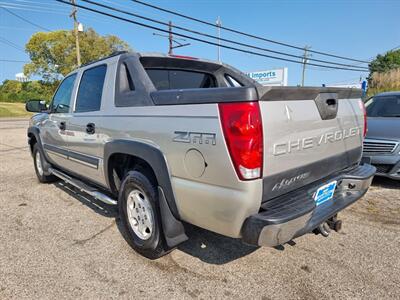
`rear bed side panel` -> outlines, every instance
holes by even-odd
[[[134,140],[150,144],[160,149],[164,155],[168,166],[177,207],[182,220],[212,231],[233,237],[239,237],[241,228],[244,221],[250,215],[258,212],[261,203],[262,189],[262,179],[245,182],[238,179],[230,158],[223,135],[218,114],[218,104],[203,104],[201,105],[175,105],[144,107],[111,107],[107,114],[102,116],[103,128],[98,128],[98,132],[104,138],[103,143],[116,139]]]

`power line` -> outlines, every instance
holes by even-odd
[[[166,33],[170,31],[142,23],[107,13],[108,12],[101,11],[88,7],[82,5],[76,4],[77,7],[103,15],[130,23],[143,27],[148,28]],[[252,51],[221,44],[220,46],[224,48],[241,52],[269,58],[291,62],[299,64],[302,64],[302,62],[294,60],[282,58],[274,56],[263,54],[256,52]],[[171,32],[174,34],[186,38],[197,41],[216,46],[218,45],[217,43],[201,39],[176,32]],[[345,68],[332,66],[321,65],[319,64],[309,63],[309,65],[317,66],[334,69],[343,70],[355,71],[360,72],[367,72],[362,70],[358,69]],[[55,1],[69,5],[73,5],[71,3],[61,0],[55,0]]]
[[[8,45],[8,46],[13,47],[13,48],[21,51],[25,53],[25,50],[23,48],[16,44],[3,37],[0,37],[0,42],[1,42]]]
[[[65,15],[67,14],[67,12],[58,10],[54,10],[47,8],[37,7],[33,7],[25,5],[13,5],[0,3],[0,6],[6,8],[14,10],[19,10],[24,11],[35,12],[39,13],[48,12],[52,14]]]
[[[42,9],[36,10],[38,9],[28,8],[24,8],[9,6],[4,6],[0,5],[0,7],[5,7],[13,10],[14,11],[24,11],[38,13],[47,13],[53,15],[60,15],[65,16],[69,14],[66,12],[58,12]],[[43,30],[41,29],[41,31],[45,31]]]
[[[2,8],[6,8],[14,10],[30,11],[33,12],[44,13],[46,12],[52,14],[57,14],[65,16],[65,15],[69,15],[69,12],[66,10],[64,5],[60,4],[56,4],[56,10],[54,9],[49,9],[49,8],[48,4],[46,7],[42,6],[38,6],[38,4],[42,5],[46,5],[47,4],[43,2],[37,3],[34,3],[33,7],[27,4],[20,4],[19,3],[20,7],[16,7],[14,3],[9,3],[5,2],[4,5],[1,1],[0,3],[0,7]],[[104,20],[98,19],[85,13],[80,13],[81,17],[79,18],[90,21],[95,21],[104,23]],[[21,28],[9,27],[11,28],[18,29],[23,29]],[[26,1],[24,2],[28,2],[32,3],[32,1]],[[0,26],[1,29],[1,27],[6,28],[6,26]],[[54,3],[53,0],[50,0],[53,2],[52,5],[54,5]],[[52,30],[48,30],[46,31],[50,31]],[[23,5],[25,6],[20,6]],[[24,28],[27,29],[29,28]]]
[[[197,31],[193,30],[180,26],[175,25],[171,25],[171,27],[198,35],[214,39],[218,41],[218,45],[220,41],[222,41],[250,48],[268,52],[280,55],[285,56],[301,59],[304,57],[300,55],[295,55],[269,49],[255,46],[252,45],[223,38]],[[160,21],[134,13],[125,11],[124,10],[113,7],[103,4],[99,3],[89,0],[82,0],[82,1],[114,11],[142,19],[162,25],[170,27],[170,23]],[[318,59],[310,58],[307,60],[323,63],[353,68],[357,68],[362,69],[366,71],[367,69],[363,67],[359,67],[354,65],[338,63]]]
[[[214,27],[218,27],[216,24],[196,18],[176,12],[151,4],[142,1],[136,0],[130,0],[130,1],[138,3],[145,6],[149,7],[178,16],[184,18],[200,23]],[[231,32],[264,41],[300,50],[304,50],[304,48],[286,43],[273,40],[254,35],[230,28],[224,26],[220,26],[220,28]],[[320,51],[310,50],[309,52],[321,55],[328,56],[341,59],[346,60],[364,63],[370,63],[367,61],[346,57],[332,54]]]
[[[0,25],[0,28],[8,29],[21,30],[30,31],[35,30],[31,28],[33,27],[27,28],[29,27],[22,27],[8,26]]]
[[[1,59],[0,60],[2,62],[9,62],[24,63],[30,63],[27,61],[15,60]]]
[[[169,33],[169,31],[164,29],[142,23],[111,14],[88,7],[76,4],[77,7],[87,10],[116,19],[154,30],[166,33]],[[302,64],[302,62],[295,60],[283,58],[275,56],[268,55],[257,52],[252,51],[238,48],[222,44],[220,46],[224,48],[258,56],[290,62],[298,64]],[[218,46],[218,43],[202,39],[187,35],[175,32],[171,32],[175,35],[179,36],[196,41],[205,43],[211,45]],[[312,63],[308,63],[310,65],[341,70],[345,70],[361,72],[366,72],[366,70],[348,68],[331,66],[324,65]],[[73,5],[68,2],[61,0],[55,0],[55,1],[69,5]]]
[[[47,12],[51,14],[56,14],[66,16],[64,15],[69,15],[69,12],[63,9],[59,9],[55,10],[53,9],[49,9],[47,5],[47,7],[38,6],[39,3],[35,3],[35,5],[31,6],[27,4],[19,4],[19,6],[15,6],[14,2],[10,4],[8,3],[4,3],[4,4],[0,2],[0,7],[15,10],[27,11],[32,12],[42,13]],[[95,21],[104,23],[104,20],[97,19],[97,18],[87,16],[86,14],[81,14],[81,18],[90,21]],[[58,4],[57,8],[61,6],[65,8],[62,4]],[[39,4],[43,5],[46,3],[41,3]]]
[[[394,51],[400,48],[400,44],[399,46],[397,46],[389,50],[388,52]]]
[[[53,11],[56,11],[61,12],[59,11],[65,12],[65,7],[60,4],[40,2],[38,1],[29,1],[15,0],[11,1],[3,0],[0,3],[2,5],[8,6],[12,6],[15,8],[27,8],[25,7],[32,8],[30,7],[37,9],[45,9]]]
[[[9,13],[22,20],[36,27],[46,31],[51,31],[51,30],[37,24],[32,22],[21,16],[2,6],[0,6],[1,8],[5,10]]]
[[[13,4],[26,5],[30,5],[34,4],[34,6],[45,5],[43,6],[49,7],[49,3],[47,1],[23,0],[1,0],[8,4]],[[60,4],[53,3],[51,4],[52,8],[65,8],[64,6]],[[49,1],[52,2],[52,0]]]

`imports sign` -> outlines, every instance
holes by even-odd
[[[260,83],[260,84],[268,86],[268,85],[273,86],[287,86],[288,84],[288,68],[283,68],[279,69],[270,70],[251,72],[247,72],[246,75]]]

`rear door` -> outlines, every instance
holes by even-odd
[[[68,124],[68,128],[71,133],[68,140],[69,160],[69,169],[81,177],[85,177],[101,185],[104,185],[104,178],[102,168],[101,150],[104,142],[100,133],[101,124],[99,124],[101,104],[102,104],[104,86],[107,69],[107,64],[104,63],[84,70],[82,72],[71,117]]]
[[[54,164],[64,167],[68,162],[68,154],[67,149],[69,130],[68,132],[67,123],[71,116],[71,107],[73,91],[75,90],[75,86],[77,74],[72,74],[64,79],[58,88],[53,98],[50,108],[49,118],[45,120],[41,127],[41,137],[44,149],[47,155]]]
[[[349,90],[330,90],[314,88],[276,88],[264,90],[265,94],[261,96],[260,106],[264,127],[264,164],[263,168],[264,186],[264,200],[272,198],[328,176],[358,163],[361,158],[364,120],[363,111],[360,105],[360,93]]]

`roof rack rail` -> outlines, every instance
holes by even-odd
[[[123,54],[130,52],[126,50],[121,50],[123,51],[116,51],[107,56],[100,58],[96,60],[91,61],[81,65],[80,67],[88,66],[89,65],[106,59]]]

